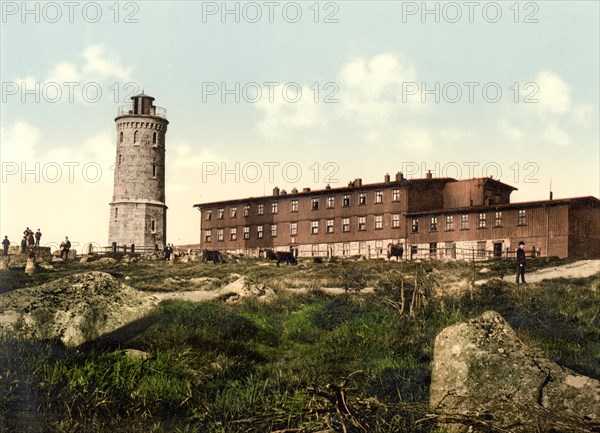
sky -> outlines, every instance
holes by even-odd
[[[1,6],[0,77],[2,92],[0,119],[0,234],[18,243],[26,226],[43,231],[42,245],[57,245],[67,234],[77,249],[90,242],[103,246],[108,244],[109,203],[112,197],[116,143],[115,119],[119,107],[130,102],[131,96],[142,91],[156,98],[155,104],[166,109],[169,123],[166,139],[166,190],[168,241],[178,245],[200,242],[198,203],[270,194],[273,189],[340,187],[359,177],[364,183],[381,182],[385,174],[401,171],[409,178],[422,178],[430,169],[433,175],[464,179],[488,175],[519,188],[511,196],[513,202],[547,199],[551,185],[555,198],[600,195],[599,77],[600,5],[597,1],[469,2],[340,1],[180,2],[143,1],[123,2],[1,2]]]

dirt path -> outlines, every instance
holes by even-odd
[[[582,260],[573,263],[552,267],[542,269],[526,274],[526,278],[527,282],[532,283],[539,282],[545,279],[560,278],[584,278],[594,275],[600,271],[600,260]],[[515,276],[511,274],[503,277],[503,281],[509,281],[514,282]]]

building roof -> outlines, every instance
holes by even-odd
[[[284,194],[255,197],[251,197],[221,201],[194,204],[193,207],[204,208],[219,206],[227,206],[252,203],[276,199],[326,195],[336,193],[353,192],[383,188],[398,187],[404,187],[408,188],[415,187],[420,187],[429,184],[437,184],[457,181],[453,178],[423,178],[421,179],[404,179],[399,181],[391,180],[388,182],[354,185],[355,181],[344,187],[331,188],[329,185],[325,188],[316,190],[308,189],[308,191],[302,190],[294,193],[288,192]]]
[[[600,205],[600,199],[592,196],[581,196],[583,197],[578,197],[559,199],[522,202],[502,204],[498,204],[475,206],[471,206],[456,208],[448,208],[406,213],[407,216],[418,216],[436,214],[470,213],[482,211],[509,209],[547,206],[568,205],[580,205],[591,204]]]

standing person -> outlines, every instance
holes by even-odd
[[[38,247],[40,246],[40,240],[42,236],[42,234],[39,228],[38,228],[35,234],[35,246]]]
[[[28,237],[24,236],[21,241],[21,254],[25,254],[27,249],[27,238]]]
[[[33,247],[35,244],[35,240],[33,231],[30,230],[28,235],[27,238],[27,246],[29,247]]]
[[[6,235],[3,241],[2,240],[3,250],[3,255],[6,256],[8,255],[8,251],[10,243]]]
[[[65,258],[65,262],[68,259],[69,251],[71,247],[71,243],[68,238],[69,237],[65,237],[65,241],[61,243],[61,253],[60,257],[62,258],[64,253]]]
[[[166,244],[163,250],[165,259],[167,261],[171,260],[170,259],[171,252],[170,249],[169,244]]]
[[[526,256],[524,247],[525,245],[524,241],[519,241],[518,248],[516,254],[517,268],[516,279],[516,283],[519,284],[519,277],[521,277],[522,284],[526,284],[525,278]]]

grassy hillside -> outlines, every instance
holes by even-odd
[[[26,432],[262,432],[436,432],[434,419],[428,416],[427,404],[434,337],[446,326],[473,317],[490,308],[500,312],[525,340],[554,361],[589,376],[600,378],[600,281],[598,276],[571,280],[558,279],[520,287],[497,280],[458,295],[445,294],[444,288],[477,274],[480,266],[457,263],[402,264],[376,261],[309,263],[296,267],[263,266],[251,259],[222,266],[141,262],[124,265],[67,265],[54,272],[28,277],[15,274],[10,280],[14,286],[29,285],[81,270],[106,270],[141,291],[175,291],[188,289],[193,278],[210,277],[207,285],[217,287],[232,281],[237,273],[276,289],[276,300],[265,305],[251,298],[233,304],[220,300],[199,304],[180,301],[162,302],[152,325],[134,339],[116,344],[92,344],[82,349],[66,349],[55,342],[31,343],[4,338],[0,343],[0,430]],[[486,277],[512,272],[512,261],[488,263]],[[333,296],[322,292],[321,287],[347,287],[347,294]],[[422,297],[408,314],[415,283]],[[145,359],[124,354],[125,348],[146,352]],[[405,309],[400,312],[402,282],[405,288]],[[309,289],[300,295],[285,289],[301,287]],[[377,288],[373,294],[359,293],[364,286]],[[557,263],[543,259],[531,267]]]

